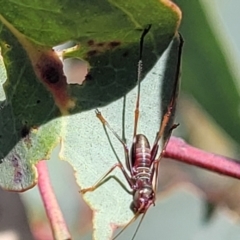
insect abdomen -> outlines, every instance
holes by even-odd
[[[135,168],[144,167],[150,167],[151,163],[151,154],[150,145],[147,138],[142,134],[138,134],[137,136],[136,134],[136,140],[134,146],[134,155],[133,157],[134,161],[133,165]]]

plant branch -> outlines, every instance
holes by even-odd
[[[37,164],[38,176],[38,185],[39,191],[43,201],[46,213],[48,217],[53,234],[55,240],[70,240],[71,238],[68,230],[61,211],[57,201],[53,190],[51,185],[49,176],[47,166],[45,161],[41,161]]]
[[[237,160],[204,151],[191,146],[181,139],[175,137],[171,137],[163,154],[163,157],[172,159],[178,161],[197,166],[208,170],[214,172],[227,176],[235,178],[240,179],[240,164]]]

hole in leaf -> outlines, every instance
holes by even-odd
[[[1,72],[0,76],[1,74],[0,83],[0,101],[2,101],[6,100],[6,97],[5,92],[3,88],[3,85],[7,79],[7,74],[3,59],[1,52],[1,47],[0,49],[0,74]]]
[[[68,58],[63,61],[63,69],[64,73],[67,78],[67,83],[70,84],[80,84],[80,86],[85,79],[88,73],[88,66],[87,62],[81,60],[76,58]]]
[[[56,51],[62,51],[66,49],[74,47],[76,44],[74,41],[69,41],[67,42],[66,42],[62,44],[55,46],[52,48]]]

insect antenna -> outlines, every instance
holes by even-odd
[[[131,226],[131,222],[132,223],[137,219],[140,214],[141,213],[136,213],[135,215],[124,227],[112,240],[118,239],[116,238],[119,237],[126,229],[130,224]],[[135,233],[134,235],[136,235]]]
[[[149,31],[151,27],[151,24],[149,24],[144,30],[141,36],[140,41],[140,49],[138,65],[138,69],[137,84],[138,84],[137,89],[138,87],[137,93],[137,97],[135,111],[134,125],[134,129],[133,138],[135,138],[137,131],[137,127],[139,115],[140,96],[140,91],[141,83],[140,85],[142,78],[142,67],[143,65],[142,60],[143,46],[144,38]]]
[[[140,208],[133,218],[129,221],[127,225],[123,226],[125,227],[111,240],[114,240],[121,235],[128,226],[132,224],[130,223],[133,223],[141,214],[142,207],[140,207]],[[131,240],[135,240],[134,239],[142,223],[148,209],[146,209],[141,218],[139,222],[132,238],[131,239]]]
[[[122,139],[126,144],[127,139],[126,141],[125,127],[125,123],[126,111],[125,112],[126,108],[126,95],[124,95],[123,100],[122,116]]]
[[[121,161],[117,154],[117,153],[110,138],[109,134],[105,125],[104,123],[103,125],[104,131],[106,135],[111,148],[118,162],[121,163]]]
[[[147,210],[146,210],[142,216],[135,231],[133,236],[131,240],[135,240],[134,239],[139,229],[146,214]],[[139,216],[139,215],[138,214],[138,216]]]
[[[137,95],[135,111],[134,122],[134,129],[133,138],[135,138],[137,133],[137,128],[139,116],[140,95],[140,91],[142,76],[142,70],[143,62],[142,64],[143,47],[144,39],[146,35],[149,31],[151,27],[151,24],[150,24],[146,27],[145,27],[140,38],[139,57],[138,66],[137,85]],[[141,213],[142,208],[139,208],[139,211],[135,213],[135,215],[113,239],[114,240],[123,232],[124,232],[127,227],[136,220]],[[134,239],[146,213],[145,211],[141,219],[133,236],[132,240]],[[130,171],[131,171],[132,167],[131,165],[131,161],[128,161],[128,163]],[[125,117],[124,114],[123,117]],[[124,100],[125,102],[125,97]]]

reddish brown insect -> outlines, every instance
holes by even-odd
[[[178,56],[176,70],[176,75],[173,84],[173,88],[171,93],[167,93],[169,94],[167,106],[163,111],[160,128],[157,134],[152,148],[151,148],[148,140],[144,134],[137,134],[137,128],[139,115],[140,95],[140,87],[142,67],[142,57],[143,41],[145,36],[151,28],[150,24],[143,32],[140,41],[140,56],[138,66],[138,89],[135,112],[134,125],[133,141],[130,153],[126,144],[105,119],[99,110],[96,110],[96,115],[102,123],[104,127],[109,129],[122,144],[125,152],[125,159],[127,168],[125,168],[121,162],[116,164],[93,186],[89,188],[80,190],[83,194],[88,191],[94,191],[116,167],[120,168],[133,192],[133,197],[132,208],[135,214],[135,216],[114,239],[131,223],[141,214],[144,214],[136,230],[132,239],[134,238],[145,214],[150,206],[155,204],[155,195],[157,186],[158,172],[158,166],[167,143],[172,131],[177,125],[173,124],[174,115],[176,106],[176,101],[178,93],[181,52],[183,41],[180,35],[176,37],[178,41]],[[163,139],[163,145],[160,150],[159,142],[162,137]]]

